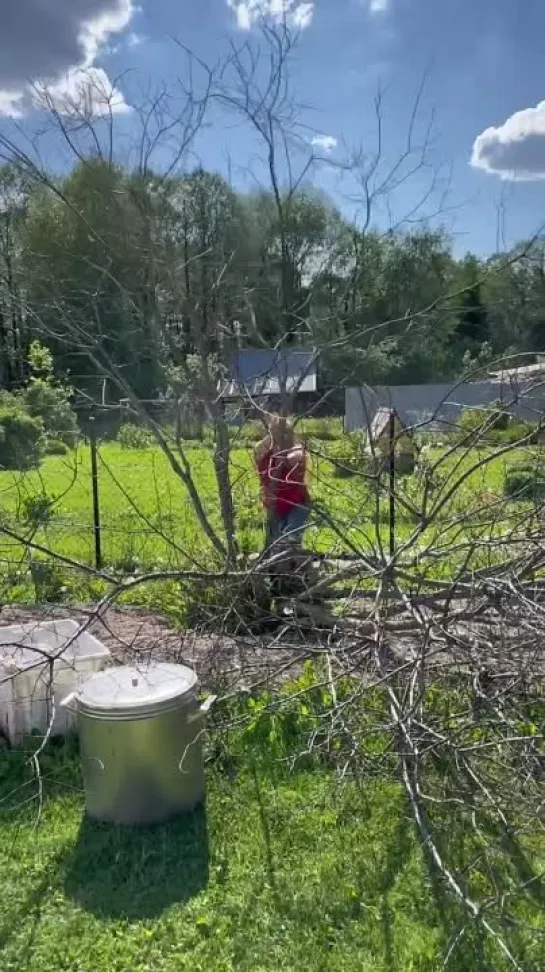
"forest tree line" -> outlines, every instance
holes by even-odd
[[[0,170],[0,388],[14,390],[26,383],[28,350],[37,339],[51,350],[56,374],[81,394],[97,400],[105,374],[116,376],[144,400],[165,394],[174,375],[195,374],[195,361],[206,362],[207,377],[225,368],[235,347],[312,346],[323,348],[320,375],[326,384],[390,383],[401,384],[457,379],[506,355],[524,355],[519,361],[531,362],[545,347],[545,246],[541,238],[521,244],[510,254],[496,254],[483,261],[470,253],[456,260],[448,234],[422,225],[410,232],[360,228],[344,217],[333,202],[308,184],[277,198],[273,191],[236,192],[221,175],[199,169],[180,176],[142,175],[101,159],[82,158],[65,177],[34,181],[9,164]]]

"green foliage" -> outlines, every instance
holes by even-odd
[[[68,590],[64,571],[54,562],[43,559],[33,558],[30,562],[30,574],[34,587],[36,603],[41,604],[58,603],[64,600]]]
[[[126,423],[121,426],[117,435],[117,441],[122,448],[139,450],[151,447],[155,441],[150,431],[145,427],[129,423]]]
[[[529,445],[534,445],[538,440],[539,433],[536,424],[518,420],[510,422],[506,429],[499,432],[495,438],[498,444],[515,444],[522,441]]]
[[[532,463],[528,462],[513,464],[506,472],[504,487],[504,494],[510,498],[520,500],[541,500],[545,495],[545,464],[541,461]]]
[[[452,438],[455,442],[460,440],[468,444],[507,445],[526,440],[526,444],[535,444],[538,439],[539,426],[534,423],[512,418],[509,412],[500,400],[483,409],[469,409],[463,411],[458,422],[457,430]]]
[[[332,442],[344,437],[343,420],[340,418],[327,417],[329,418],[306,418],[296,424],[296,433],[300,432],[313,438],[322,441],[328,441]]]
[[[19,396],[31,416],[42,420],[47,438],[61,443],[70,448],[76,444],[78,437],[78,422],[70,402],[71,390],[55,379],[53,373],[53,357],[49,349],[34,340],[30,347],[28,358],[31,371],[31,379],[26,389]]]
[[[44,455],[59,456],[67,455],[70,450],[69,445],[65,442],[57,438],[46,437],[44,448]]]
[[[41,451],[41,442],[44,431],[43,423],[41,418],[31,416],[20,401],[14,396],[9,399],[4,395],[0,405],[0,468],[10,470],[17,469],[22,470],[31,468],[39,462]]]
[[[147,170],[145,177],[96,157],[83,159],[60,179],[58,196],[39,185],[28,186],[18,172],[4,166],[0,172],[6,245],[0,257],[5,263],[5,313],[0,315],[1,347],[8,349],[0,366],[0,383],[23,382],[25,343],[17,333],[17,319],[40,322],[40,333],[51,335],[49,352],[32,355],[36,376],[46,378],[51,362],[65,373],[85,374],[78,386],[97,400],[103,375],[95,355],[87,357],[71,321],[84,321],[90,344],[100,343],[136,393],[147,399],[167,390],[170,369],[183,369],[194,354],[201,362],[218,358],[224,368],[235,336],[250,346],[275,346],[304,324],[305,342],[324,348],[319,367],[325,384],[404,383],[446,380],[509,355],[542,351],[544,308],[542,275],[544,240],[538,239],[485,262],[472,255],[456,260],[446,234],[428,229],[385,234],[369,225],[364,231],[342,216],[330,200],[304,182],[295,193],[281,193],[280,205],[272,192],[235,192],[221,176],[201,169],[168,179]]]
[[[355,432],[346,435],[328,445],[326,452],[328,458],[333,465],[333,473],[336,478],[348,478],[369,469],[369,458],[364,451],[362,434]]]
[[[104,562],[123,574],[168,569],[222,570],[179,481],[159,448],[145,449],[133,457],[115,441],[100,445],[99,485]],[[15,478],[11,472],[0,473],[3,521],[21,536],[29,525],[21,503],[22,495],[56,497],[48,524],[40,527],[35,539],[52,551],[90,565],[94,558],[90,455],[85,447],[74,456],[46,457],[39,469]],[[387,476],[379,477],[384,488],[377,513],[376,494],[380,482],[364,454],[360,473],[344,482],[335,476],[336,467],[326,459],[326,450],[317,442],[312,444],[309,479],[312,498],[342,530],[343,538],[318,515],[307,531],[306,544],[318,552],[335,550],[339,556],[355,548],[365,556],[375,543],[388,541]],[[486,504],[475,505],[478,494],[503,496],[506,457],[499,456],[474,472],[420,538],[425,548],[471,541],[482,520]],[[225,584],[223,592],[214,586],[201,594],[198,583],[181,588],[175,583],[154,581],[123,595],[124,601],[162,612],[166,610],[185,625],[200,612],[201,620],[218,623],[229,610],[232,625],[237,626],[236,608]],[[263,509],[251,449],[246,445],[231,452],[237,534],[243,554],[253,554],[263,549]],[[412,480],[397,479],[398,501],[396,535],[399,544],[407,540],[418,517],[424,485],[433,471],[433,498],[439,501],[460,461],[460,453],[428,446],[424,466]],[[204,444],[193,443],[187,454],[195,484],[213,526],[221,530],[213,462],[210,449]],[[437,580],[448,580],[463,570],[483,567],[478,544],[468,565],[453,555],[418,562],[418,570]],[[64,579],[71,598],[78,602],[104,593],[76,571],[69,571]],[[25,575],[2,588],[1,598],[32,602],[35,590]],[[25,562],[25,545],[14,543],[5,549],[5,577]],[[513,451],[510,462],[540,463],[541,446]],[[240,607],[245,624],[259,623],[254,601],[240,592]],[[478,457],[469,450],[461,460],[473,465]],[[503,530],[502,511],[496,508],[497,528]],[[506,520],[514,544],[519,532]],[[505,558],[505,547],[497,546],[497,561]],[[417,510],[406,510],[401,501],[404,496]],[[520,538],[525,536],[525,519],[520,517]],[[492,566],[496,555],[488,554],[487,566]]]
[[[489,407],[491,427],[494,431],[499,431],[501,432],[507,430],[511,417],[509,412],[505,405],[505,403],[500,400],[495,400]]]
[[[25,496],[22,502],[21,517],[24,524],[35,529],[48,523],[51,517],[52,501],[46,494],[36,495],[37,496],[29,495]]]
[[[481,435],[490,441],[494,439],[494,433],[507,431],[510,421],[510,415],[503,402],[499,401],[482,408],[464,409],[458,421],[458,429],[462,438],[474,435]]]
[[[54,363],[53,356],[49,348],[43,345],[39,341],[35,340],[31,342],[28,353],[28,362],[33,378],[42,378],[46,380],[51,380],[53,375]]]
[[[22,749],[3,753],[0,762],[0,880],[2,888],[2,970],[45,972],[58,969],[104,972],[217,972],[330,972],[438,972],[466,916],[435,873],[415,828],[402,785],[391,774],[383,757],[385,741],[373,736],[373,725],[388,722],[386,693],[367,691],[360,705],[362,721],[358,739],[383,772],[365,774],[364,786],[345,772],[341,781],[327,761],[338,762],[343,729],[340,719],[337,732],[326,717],[333,704],[320,669],[307,665],[300,678],[271,696],[263,693],[218,706],[207,742],[207,808],[155,828],[120,828],[93,822],[85,816],[80,763],[75,739],[47,746],[40,758],[41,778],[37,781],[29,757],[37,742],[30,737]],[[463,875],[466,894],[486,902],[489,921],[499,894],[509,895],[509,920],[500,925],[502,936],[528,972],[542,968],[544,918],[539,880],[544,852],[542,835],[522,827],[516,845],[497,853],[498,833],[478,801],[471,814],[449,801],[449,766],[435,769],[433,753],[423,767],[422,789],[440,799],[427,811],[446,866]],[[512,967],[495,943],[473,921],[449,955],[450,972],[505,972]],[[438,729],[468,705],[468,695],[431,688],[422,700],[427,724]],[[357,704],[353,688],[340,686],[342,705]],[[315,756],[306,752],[313,731]],[[522,866],[526,893],[519,894]],[[41,817],[36,827],[39,784]],[[341,751],[352,753],[352,737]]]
[[[28,387],[22,394],[21,398],[31,416],[42,420],[46,436],[51,439],[61,443],[70,448],[76,444],[78,437],[78,428],[77,419],[68,399],[68,395],[63,387],[51,383],[47,380],[37,378],[32,380]]]

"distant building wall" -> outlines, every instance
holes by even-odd
[[[545,381],[522,383],[518,385],[487,381],[461,384],[455,388],[452,383],[441,384],[347,388],[345,398],[345,427],[348,432],[368,428],[378,408],[382,407],[395,408],[402,420],[410,427],[419,426],[445,428],[456,424],[461,411],[468,408],[485,407],[493,402],[501,399],[509,410],[518,418],[536,422],[545,412]]]

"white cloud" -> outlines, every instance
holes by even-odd
[[[16,91],[0,91],[0,116],[5,116],[14,118],[18,118],[22,117],[23,113],[21,101],[23,97],[23,93]]]
[[[242,30],[250,30],[252,23],[252,13],[247,3],[229,4],[234,7],[237,21],[237,26]]]
[[[314,2],[304,2],[298,4],[295,9],[293,15],[294,25],[300,29],[305,29],[311,25],[314,12]]]
[[[471,161],[473,167],[498,175],[504,180],[519,181],[530,181],[545,180],[545,101],[532,108],[525,109],[512,114],[501,126],[488,128],[479,135],[474,143]]]
[[[128,35],[126,43],[129,48],[133,48],[139,46],[143,43],[145,39],[143,35],[138,34],[133,32]]]
[[[369,9],[370,13],[374,14],[378,14],[387,12],[389,8],[390,4],[390,0],[369,0]]]
[[[101,44],[105,42],[111,34],[120,33],[128,26],[135,12],[132,0],[110,0],[106,3],[102,0],[100,5],[105,8],[102,12],[86,21],[82,21],[81,36],[86,48],[86,66],[94,61]],[[96,0],[97,6],[100,0]]]
[[[117,114],[129,113],[130,109],[119,89],[114,87],[103,69],[92,66],[88,68],[76,69],[68,73],[54,85],[45,86],[37,85],[34,94],[34,102],[38,107],[53,108],[61,114],[74,119],[106,116],[112,113]]]
[[[250,30],[252,26],[262,18],[269,18],[279,24],[284,21],[298,29],[304,29],[310,26],[313,16],[315,4],[315,0],[227,0],[227,4],[235,14],[238,28],[245,31]]]
[[[38,0],[14,0],[3,10],[0,37],[0,114],[15,116],[20,115],[35,103],[36,86],[43,89],[45,84],[57,93],[68,92],[70,105],[78,94],[99,111],[104,95],[113,96],[114,111],[126,111],[127,107],[120,92],[114,92],[103,70],[95,67],[95,60],[110,36],[125,30],[135,13],[134,0]],[[90,85],[83,80],[82,71],[91,79]]]
[[[328,153],[332,152],[337,147],[338,141],[334,136],[328,135],[320,135],[312,138],[311,145],[316,148]]]

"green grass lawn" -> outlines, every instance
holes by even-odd
[[[105,563],[120,572],[191,567],[206,569],[213,565],[213,555],[184,488],[159,448],[127,449],[114,442],[100,446],[99,479],[103,553]],[[432,545],[435,559],[425,566],[430,576],[448,578],[464,560],[468,541],[481,539],[485,542],[472,553],[472,567],[487,566],[503,552],[489,549],[488,539],[511,535],[514,544],[523,534],[522,521],[526,515],[523,505],[512,502],[500,517],[490,504],[489,495],[501,497],[506,468],[510,464],[530,451],[492,459],[483,469],[473,471],[432,524],[422,531],[410,505],[419,509],[423,487],[415,476],[401,477],[397,483],[401,499],[396,505],[396,543],[399,548],[406,544],[409,559]],[[4,520],[13,530],[78,563],[93,564],[93,526],[89,448],[84,444],[70,455],[47,457],[36,471],[0,473],[0,504]],[[385,492],[378,502],[369,481],[360,476],[339,480],[327,456],[328,442],[315,442],[310,477],[312,496],[328,518],[309,528],[306,541],[311,548],[340,555],[351,549],[369,554],[380,542],[387,548],[389,508]],[[247,553],[260,549],[263,537],[261,502],[250,447],[232,449],[231,470],[240,547]],[[28,570],[28,550],[4,534],[0,536],[0,563],[3,567],[6,593],[13,600],[28,600],[34,596]],[[213,527],[221,533],[219,506],[211,452],[205,445],[189,443],[187,452],[201,501]],[[441,465],[442,484],[434,498],[448,490],[453,479],[486,453],[470,453],[461,462],[455,454]],[[32,529],[33,517],[46,504],[47,514],[36,531]],[[73,577],[66,585],[76,595]],[[431,458],[441,459],[438,450]]]
[[[78,760],[72,745],[48,747],[43,760],[45,798],[39,822],[36,784],[23,752],[0,753],[0,972],[175,972],[179,970],[232,972],[439,972],[454,937],[464,929],[446,967],[455,972],[504,972],[510,965],[473,922],[467,925],[427,858],[393,768],[388,779],[366,779],[361,790],[350,781],[343,785],[323,766],[309,765],[291,773],[268,757],[275,744],[269,732],[232,758],[209,763],[207,812],[151,831],[104,827],[85,820]],[[183,489],[158,449],[129,450],[112,443],[101,446],[100,487],[104,553],[107,563],[127,572],[139,567],[210,565],[212,556]],[[463,876],[464,886],[481,900],[497,900],[498,888],[518,923],[503,930],[526,972],[545,968],[545,900],[533,875],[544,868],[544,848],[530,831],[523,847],[496,852],[497,838],[480,819],[479,838],[450,806],[434,815],[441,851]],[[7,525],[30,536],[32,511],[43,497],[53,501],[49,520],[33,535],[36,542],[77,561],[91,563],[93,549],[89,454],[85,446],[65,457],[49,457],[32,473],[0,473],[0,506]],[[365,552],[387,537],[387,498],[380,498],[377,522],[373,497],[363,478],[337,479],[325,454],[313,456],[311,491],[346,537],[344,542],[328,524],[309,530],[309,544],[341,553],[347,540]],[[478,493],[501,493],[506,464],[517,457],[512,455],[473,473],[435,525],[422,533],[418,543],[432,542],[439,557],[433,568],[434,576],[448,576],[458,562],[451,549],[460,511],[464,512],[463,539],[511,530],[514,521],[489,522]],[[262,540],[260,500],[249,448],[233,451],[232,472],[241,544],[248,550],[257,549]],[[4,535],[0,537],[4,582],[2,596],[17,601],[37,597],[28,575],[28,553]],[[211,455],[203,446],[191,447],[189,454],[200,497],[216,528],[220,522]],[[415,518],[399,509],[396,538],[402,544],[419,528]],[[59,596],[89,598],[102,592],[99,584],[79,590],[75,583]],[[411,476],[400,486],[409,500],[419,501],[417,480]],[[508,896],[523,881],[528,883],[519,901]],[[521,516],[525,508],[513,503],[513,516]],[[292,739],[291,754],[305,748]],[[164,589],[156,606],[165,607]]]
[[[44,761],[45,799],[38,827],[36,789],[20,753],[4,754],[0,768],[0,943],[2,972],[240,972],[437,972],[461,917],[438,877],[430,871],[416,835],[399,785],[371,780],[361,792],[351,783],[341,787],[332,775],[320,768],[290,773],[272,764],[253,769],[251,753],[229,767],[213,766],[209,769],[207,810],[172,824],[150,829],[124,829],[93,823],[84,817],[77,758],[71,744],[48,750]],[[456,972],[490,972],[509,968],[494,947],[470,924],[447,965]],[[529,893],[519,913],[529,927],[507,934],[530,972],[543,968],[543,911]],[[486,867],[476,854],[466,879],[487,881]],[[446,846],[457,839],[447,820],[442,830]]]

